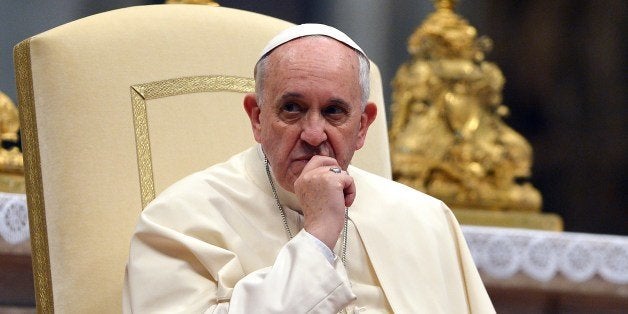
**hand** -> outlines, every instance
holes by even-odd
[[[349,207],[355,199],[356,188],[352,177],[344,170],[340,173],[331,172],[330,167],[340,167],[334,158],[316,155],[312,158],[303,169],[299,177],[295,180],[294,191],[301,204],[304,217],[304,226],[305,230],[320,240],[333,250],[344,225],[345,207]]]

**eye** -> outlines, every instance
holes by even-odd
[[[321,114],[329,121],[333,123],[344,123],[348,119],[350,115],[349,108],[343,104],[339,104],[335,103],[323,108]]]
[[[295,122],[299,120],[306,108],[296,102],[288,101],[277,107],[277,116],[283,121],[289,123]]]
[[[346,111],[345,109],[340,107],[341,106],[334,105],[330,105],[332,106],[325,107],[323,110],[323,114],[326,115],[338,115],[346,113]]]
[[[285,112],[293,113],[300,112],[302,108],[301,107],[301,106],[297,104],[292,102],[287,102],[289,103],[286,103],[281,106],[281,110]]]

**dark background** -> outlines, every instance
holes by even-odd
[[[511,116],[505,121],[530,141],[535,153],[532,183],[543,193],[544,211],[556,213],[563,217],[566,231],[628,235],[628,176],[627,53],[626,40],[628,4],[622,0],[521,0],[462,0],[456,10],[478,29],[478,33],[493,38],[494,50],[486,58],[499,65],[507,81],[504,92],[504,103],[510,108]],[[407,60],[406,41],[413,31],[434,8],[429,0],[341,0],[265,1],[217,1],[222,5],[261,13],[297,23],[318,22],[336,26],[354,38],[380,67],[385,85],[385,97],[389,106],[391,91],[389,84],[399,66]],[[87,1],[83,0],[33,1],[6,0],[0,2],[0,90],[16,101],[12,56],[12,47],[23,39],[65,23],[91,14],[128,6],[159,3],[163,1]]]

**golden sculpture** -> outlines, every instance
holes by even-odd
[[[17,108],[8,96],[0,91],[0,139],[2,142],[0,149],[0,191],[15,193],[25,193],[24,182],[24,170],[22,154],[19,148],[14,146],[18,143],[19,120]],[[5,146],[13,146],[10,148],[5,148]]]
[[[502,104],[502,91],[505,80],[499,68],[494,64],[485,60],[485,53],[492,47],[491,39],[484,37],[478,37],[476,29],[453,11],[456,0],[434,1],[436,9],[410,37],[408,47],[412,59],[400,67],[393,81],[392,125],[390,131],[391,153],[394,179],[441,199],[454,209],[467,210],[511,211],[536,213],[540,211],[542,199],[540,194],[528,181],[532,160],[532,148],[524,138],[504,123],[503,119],[508,113],[508,108]]]

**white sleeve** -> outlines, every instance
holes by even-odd
[[[342,263],[336,257],[331,263],[303,229],[281,248],[272,266],[260,269],[242,277],[234,277],[240,267],[235,254],[224,249],[203,243],[157,224],[144,216],[142,227],[137,231],[132,242],[123,295],[123,313],[134,313],[160,312],[169,313],[303,313],[336,313],[356,298],[351,289]],[[198,263],[197,256],[213,256],[205,259],[202,264]]]
[[[330,264],[325,256],[303,229],[281,249],[273,266],[256,271],[246,276],[235,285],[229,305],[229,313],[267,313],[271,312],[286,313],[336,313],[356,298],[351,289],[343,266],[336,258]]]
[[[325,244],[319,239],[315,237],[315,236],[304,230],[303,231],[304,235],[313,243],[326,258],[329,263],[333,265],[335,260],[336,260],[336,256],[332,250]]]

